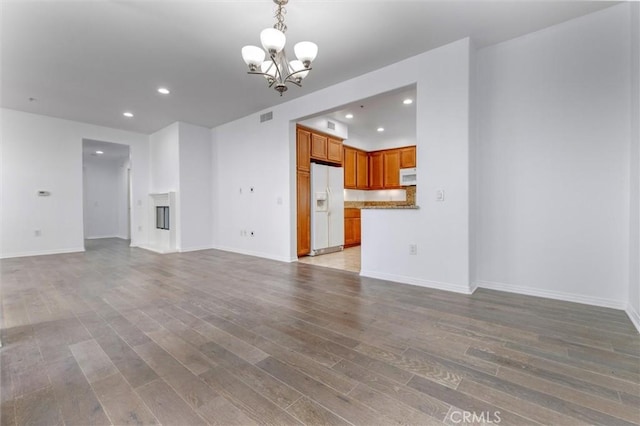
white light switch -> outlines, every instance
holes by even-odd
[[[444,190],[440,189],[436,190],[436,201],[444,201],[445,199],[445,195]]]

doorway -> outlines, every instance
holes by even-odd
[[[415,177],[417,147],[416,114],[417,88],[414,84],[344,105],[297,120],[296,148],[297,170],[297,202],[298,262],[356,272],[361,271],[361,210],[369,208],[400,208],[415,205],[416,186],[400,182],[400,169],[413,170]],[[341,193],[344,211],[344,251],[316,256],[306,256],[309,247],[301,244],[309,223],[301,222],[300,216],[309,217],[309,199],[317,196],[300,177],[308,176],[308,169],[301,168],[301,158],[314,158],[314,139],[306,141],[300,131],[301,127],[308,129],[307,133],[319,132],[328,134],[340,139],[343,152],[341,164],[344,172],[343,187]],[[368,247],[367,253],[373,249]]]
[[[131,191],[130,150],[128,145],[87,139],[83,139],[83,200],[84,240],[90,240],[108,238],[118,238],[124,240],[130,240],[131,236],[130,224],[131,206]]]
[[[299,263],[304,263],[319,266],[359,273],[361,266],[361,248],[359,244],[358,246],[348,247],[341,251],[326,254],[318,256],[306,256],[298,259]]]

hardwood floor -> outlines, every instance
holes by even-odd
[[[492,423],[497,424],[621,425],[640,424],[640,338],[623,311],[483,290],[469,296],[363,278],[357,274],[300,263],[289,264],[212,250],[182,254],[160,255],[127,246],[122,240],[88,240],[86,253],[0,260],[2,311],[0,367],[1,425],[64,425],[115,424],[212,425],[298,424],[411,425]]]

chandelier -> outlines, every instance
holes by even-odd
[[[291,83],[301,87],[301,82],[309,74],[311,63],[317,55],[318,48],[315,43],[305,41],[297,43],[293,48],[297,59],[291,61],[287,60],[284,48],[286,41],[285,33],[288,27],[284,24],[285,6],[289,0],[273,0],[277,7],[275,15],[276,23],[272,28],[264,29],[259,36],[264,50],[258,47],[250,45],[242,47],[242,56],[249,69],[248,74],[261,75],[265,77],[268,83],[268,87],[273,87],[281,95],[288,89],[287,84]],[[265,61],[266,53],[271,59]]]

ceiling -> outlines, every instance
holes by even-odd
[[[129,158],[129,146],[121,144],[107,142],[88,139],[83,139],[83,159],[86,163],[87,160],[92,161],[121,161]],[[101,151],[103,154],[99,154],[95,151]]]
[[[248,75],[240,54],[241,47],[247,44],[259,45],[259,31],[274,24],[272,0],[154,0],[120,1],[91,0],[75,1],[47,0],[39,1],[1,0],[1,49],[0,101],[2,107],[145,133],[152,133],[176,121],[212,127],[309,93],[467,36],[472,37],[476,46],[481,47],[500,42],[616,4],[608,1],[506,1],[298,0],[289,0],[286,18],[289,51],[295,42],[309,40],[318,43],[319,54],[302,88],[293,87],[282,97],[267,87],[263,78]],[[160,95],[155,91],[160,85],[171,89],[171,95]],[[133,111],[134,118],[123,118],[123,111]]]
[[[415,144],[416,134],[416,87],[413,85],[365,99],[340,107],[336,110],[321,115],[329,120],[342,122],[348,126],[348,134],[347,145],[352,141],[356,141],[356,146],[365,141],[368,149],[381,149],[393,146]],[[412,100],[411,104],[403,103],[407,99]],[[379,133],[378,129],[383,127],[384,131]],[[347,118],[347,114],[353,117]]]

